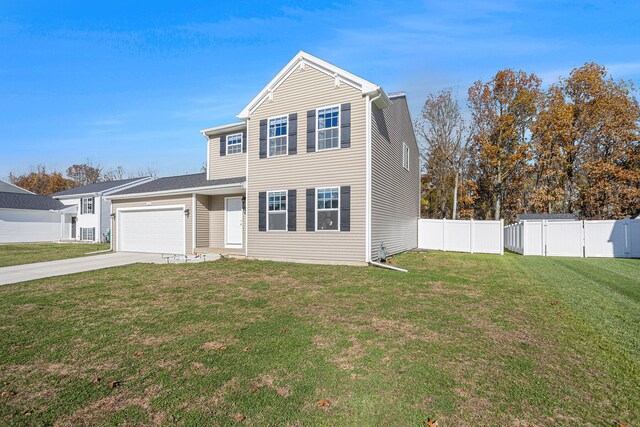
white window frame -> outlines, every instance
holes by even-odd
[[[288,231],[288,217],[289,199],[287,190],[271,190],[266,192],[266,203],[267,229],[266,227],[267,232],[271,232],[280,233]],[[273,193],[284,193],[286,197],[285,207],[285,211],[269,211],[269,195]],[[269,218],[270,218],[269,212],[284,212],[285,220],[285,226],[284,230],[270,230],[270,222]]]
[[[316,130],[315,135],[315,152],[322,151],[328,151],[340,149],[341,139],[341,110],[340,105],[332,105],[328,106],[320,107],[316,109],[315,126]],[[319,116],[319,111],[332,108],[336,108],[337,106],[338,112],[338,123],[337,127],[338,131],[338,143],[337,147],[324,148],[320,149],[318,148],[319,138],[319,134],[320,130],[318,126]],[[327,129],[333,129],[332,127]],[[324,130],[328,128],[322,129]]]
[[[243,134],[241,133],[234,133],[236,134],[231,134],[226,136],[226,148],[225,146],[227,156],[239,154],[242,154],[243,150],[242,148],[243,146]],[[240,151],[232,153],[229,153],[229,138],[234,137],[238,137],[239,135],[239,142],[240,143],[236,142],[232,145],[237,146],[239,145],[240,149]]]
[[[289,118],[287,114],[281,115],[267,118],[267,158],[284,156],[288,155],[289,147],[289,122],[288,118]],[[280,119],[284,118],[286,121],[287,130],[285,136],[286,145],[285,149],[285,153],[283,154],[270,155],[270,143],[272,138],[281,138],[279,137],[270,137],[270,122],[273,120]]]
[[[80,227],[80,241],[94,241],[96,240],[95,231],[95,227]],[[91,238],[89,238],[89,231],[91,231]],[[85,237],[85,232],[87,236],[87,238],[85,238]]]
[[[410,153],[409,146],[405,143],[403,141],[403,147],[402,164],[403,168],[409,171],[409,165]]]
[[[317,187],[315,190],[314,208],[315,216],[315,232],[340,232],[340,228],[341,214],[340,210],[341,206],[340,194],[341,194],[341,186],[330,185],[332,186]],[[335,208],[325,209],[327,208],[319,209],[318,206],[318,194],[319,190],[323,190],[336,189],[337,187],[338,193],[338,205],[337,209]],[[336,230],[318,230],[318,211],[332,211],[337,210],[338,213],[337,228]]]
[[[81,200],[81,208],[80,213],[83,214],[94,214],[95,212],[95,197],[82,197]],[[88,203],[91,199],[91,212],[88,211]],[[85,200],[87,203],[87,207],[85,210]]]

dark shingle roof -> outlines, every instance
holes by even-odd
[[[562,213],[560,214],[521,214],[517,215],[516,219],[517,221],[528,220],[576,220],[576,217],[572,214]]]
[[[15,209],[46,210],[56,210],[64,208],[66,206],[50,196],[41,195],[6,192],[0,192],[0,208]]]
[[[136,181],[146,178],[147,177],[140,177],[136,178],[133,178],[121,180],[113,181],[100,182],[92,184],[89,184],[52,194],[53,197],[62,196],[81,194],[98,193],[107,190]]]
[[[156,192],[176,190],[192,188],[206,187],[220,185],[241,183],[245,181],[245,177],[240,177],[211,180],[206,180],[206,173],[174,176],[159,178],[137,186],[123,190],[112,195],[120,195],[142,193]]]

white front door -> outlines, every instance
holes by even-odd
[[[242,219],[243,215],[242,208],[242,197],[227,197],[225,200],[225,247],[232,248],[242,248],[242,242],[243,232],[242,229]]]

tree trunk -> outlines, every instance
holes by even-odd
[[[459,172],[456,168],[454,187],[453,194],[453,207],[452,218],[453,220],[457,219],[457,198],[458,182]]]

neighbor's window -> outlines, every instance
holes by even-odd
[[[316,230],[339,230],[339,187],[332,187],[330,188],[319,188],[316,190],[317,206]]]
[[[268,213],[267,217],[268,225],[267,229],[270,231],[285,231],[287,224],[287,209],[286,205],[287,191],[274,191],[267,193],[268,209]]]
[[[95,228],[91,227],[93,228],[80,228],[81,240],[86,241],[93,241],[95,238]]]
[[[317,150],[321,150],[335,148],[339,148],[339,106],[331,107],[317,110],[318,129],[317,136]]]
[[[268,157],[288,154],[287,153],[287,116],[283,116],[277,118],[269,119],[268,128],[269,126],[268,151]]]
[[[94,212],[94,198],[90,197],[88,198],[82,198],[81,201],[81,214],[93,214]]]
[[[227,155],[239,153],[242,153],[242,149],[243,137],[242,132],[237,134],[229,135],[226,140],[227,143],[226,148],[226,153]]]
[[[409,170],[409,148],[406,143],[403,143],[403,167],[407,170]]]

